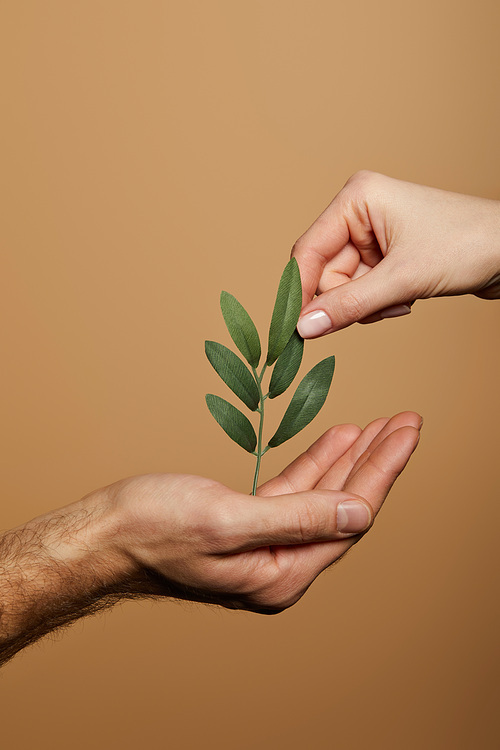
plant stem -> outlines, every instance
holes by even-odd
[[[262,388],[262,381],[267,365],[265,363],[259,376],[256,369],[252,368],[254,376],[259,392],[259,406],[257,410],[260,415],[260,421],[258,435],[257,451],[256,452],[257,459],[252,491],[252,495],[256,495],[260,467],[262,456],[267,452],[267,448],[262,451],[262,439],[264,420],[264,402],[268,395],[263,395]]]

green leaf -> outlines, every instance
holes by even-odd
[[[312,421],[324,404],[332,380],[335,364],[335,357],[331,356],[318,363],[303,379],[299,385],[288,407],[276,432],[269,441],[269,447],[276,447],[294,436]]]
[[[249,315],[236,298],[227,292],[223,291],[220,298],[220,305],[225,322],[229,332],[235,344],[239,350],[252,367],[257,367],[259,363],[261,354],[261,348],[259,336],[255,326]]]
[[[208,360],[218,374],[226,384],[243,402],[247,407],[253,411],[257,409],[260,399],[259,392],[255,381],[252,375],[246,366],[238,356],[225,346],[219,343],[211,341],[205,341],[205,350]]]
[[[230,438],[250,453],[254,452],[257,442],[257,438],[253,427],[248,418],[244,415],[235,407],[221,397],[211,394],[206,394],[206,403],[212,415]]]
[[[299,370],[303,355],[304,341],[295,329],[286,347],[279,357],[274,367],[270,383],[269,392],[269,398],[272,399],[282,394],[291,384]]]
[[[267,364],[271,365],[284,350],[297,324],[301,309],[302,301],[302,289],[299,268],[296,259],[292,258],[287,264],[283,272],[279,285],[271,322],[269,333]]]

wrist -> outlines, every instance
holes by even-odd
[[[148,475],[124,479],[104,488],[95,491],[83,499],[92,521],[78,541],[77,549],[80,554],[82,549],[88,552],[97,572],[98,590],[95,594],[102,598],[110,597],[157,596],[173,595],[174,588],[168,585],[164,576],[156,571],[157,556],[155,552],[158,543],[163,548],[167,547],[163,526],[148,500]]]
[[[500,297],[500,202],[488,199],[475,198],[473,206],[476,210],[474,221],[469,223],[469,245],[474,266],[470,278],[476,277],[475,287],[467,290],[484,299],[494,299]]]
[[[91,578],[89,590],[98,599],[113,593],[117,594],[127,590],[127,582],[134,572],[134,565],[122,542],[122,534],[125,523],[120,507],[115,501],[111,487],[105,487],[94,491],[66,509],[74,520],[74,534],[62,537],[53,548],[53,554],[61,555],[62,562],[80,571],[86,571]]]
[[[125,555],[121,554],[116,543],[120,527],[120,517],[109,495],[108,487],[95,491],[74,503],[38,517],[4,535],[12,540],[13,545],[18,548],[12,556],[13,568],[26,582],[35,581],[42,573],[48,580],[52,573],[63,584],[64,577],[71,581],[71,588],[76,597],[83,590],[89,599],[96,599],[106,595],[108,590],[115,590],[127,573],[127,560]]]

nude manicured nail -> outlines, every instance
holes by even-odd
[[[298,333],[304,338],[316,337],[325,333],[333,327],[329,317],[323,310],[316,310],[301,317],[298,322],[297,327]]]
[[[344,533],[358,533],[367,529],[371,522],[371,514],[365,504],[354,500],[349,501],[345,501],[337,507],[337,531]]]
[[[381,318],[391,318],[406,315],[411,313],[411,307],[408,305],[402,304],[400,305],[395,305],[387,308],[381,311],[380,314]]]

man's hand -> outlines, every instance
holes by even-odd
[[[35,520],[2,536],[0,543],[0,662],[51,630],[123,598],[137,596],[164,596],[212,603],[264,613],[277,613],[297,602],[320,572],[337,560],[369,529],[387,494],[418,443],[421,417],[410,412],[373,422],[363,430],[353,425],[334,426],[277,477],[262,486],[257,497],[238,493],[214,481],[189,475],[161,474],[129,478],[92,493],[79,502]]]
[[[389,419],[378,419],[362,431],[352,424],[332,428],[279,475],[262,486],[255,497],[238,493],[216,482],[198,477],[177,475],[150,475],[125,480],[109,487],[106,492],[122,521],[116,549],[130,562],[123,579],[145,594],[159,594],[216,603],[227,607],[246,609],[262,613],[277,613],[298,600],[321,571],[340,558],[371,525],[391,487],[417,445],[421,418],[410,411]]]
[[[299,264],[304,292],[303,308],[297,329],[304,338],[312,338],[342,329],[355,322],[368,323],[409,313],[414,300],[432,297],[470,293],[489,299],[500,298],[500,202],[458,194],[401,181],[370,172],[359,172],[352,177],[323,213],[296,243],[292,252]]]

